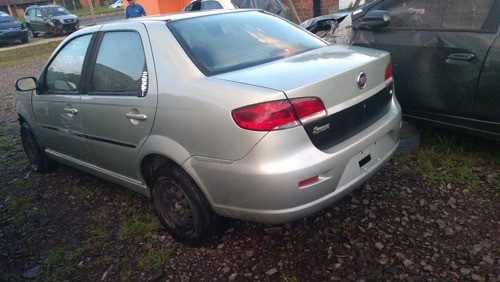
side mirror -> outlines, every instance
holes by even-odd
[[[24,78],[18,79],[15,84],[15,86],[16,90],[21,91],[29,91],[36,90],[37,88],[37,79],[34,77],[26,77]]]
[[[372,29],[379,29],[385,27],[389,25],[391,21],[391,18],[388,12],[383,10],[374,10],[367,13],[363,17],[359,26],[358,25],[359,28]]]

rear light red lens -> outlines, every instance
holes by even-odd
[[[292,99],[292,103],[301,122],[305,123],[313,119],[326,116],[326,111],[323,103],[321,99],[314,97],[306,98]]]
[[[300,98],[288,100],[281,100],[262,103],[239,108],[232,111],[232,116],[237,125],[245,129],[260,131],[267,131],[288,128],[300,125],[300,122],[304,123],[316,118],[326,116],[326,110],[320,98],[307,98]]]
[[[319,180],[319,175],[315,175],[317,176],[314,176],[310,178],[300,181],[298,185],[300,186],[298,187],[303,187],[313,183]]]
[[[385,78],[386,82],[387,80],[392,78],[393,72],[392,67],[392,63],[390,62],[387,66],[385,70]]]
[[[259,131],[267,131],[282,127],[293,126],[298,124],[293,112],[292,107],[288,100],[282,100],[278,101],[275,101],[257,104],[233,110],[232,115],[235,122],[241,127],[247,129]]]

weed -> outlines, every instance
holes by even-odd
[[[146,250],[146,254],[139,258],[138,262],[141,267],[161,267],[164,262],[168,260],[174,249],[167,247],[163,246],[159,248],[155,245],[150,243],[146,243],[143,245]]]
[[[476,188],[481,186],[480,180],[472,168],[480,167],[482,162],[487,162],[498,163],[500,158],[498,150],[494,150],[494,145],[485,140],[485,146],[477,146],[477,138],[471,141],[470,137],[447,132],[443,132],[431,131],[424,136],[421,148],[415,152],[418,161],[418,165],[409,167],[399,166],[400,172],[404,172],[410,170],[419,174],[426,180],[447,183],[461,182],[468,183],[469,187]],[[404,155],[396,156],[397,162],[402,164],[410,158]]]
[[[131,268],[127,268],[123,270],[121,270],[119,275],[120,277],[120,281],[131,281],[132,279],[132,272]]]
[[[283,273],[281,277],[284,282],[299,282],[299,279],[297,277],[293,276],[291,276],[291,277],[284,274]]]
[[[141,210],[139,214],[133,214],[132,217],[127,218],[121,225],[117,233],[117,237],[119,240],[123,240],[129,237],[132,237],[140,234],[144,234],[151,231],[161,228],[160,224],[157,218],[152,215],[153,214],[147,213],[143,213],[145,212]]]
[[[47,252],[47,256],[41,268],[41,271],[46,274],[45,277],[49,280],[56,281],[60,281],[70,276],[75,272],[75,268],[70,263],[72,256],[72,254],[66,249],[65,245],[60,245],[54,247]]]
[[[10,198],[10,200],[6,202],[9,210],[13,212],[14,216],[11,219],[12,223],[17,225],[22,223],[26,221],[30,218],[35,218],[39,211],[38,208],[34,207],[33,203],[36,203],[36,196],[35,192],[27,192],[22,195],[18,195],[14,197]]]

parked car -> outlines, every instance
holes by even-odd
[[[202,10],[223,9],[238,9],[238,7],[230,0],[193,0],[181,10],[184,11],[197,11]]]
[[[31,37],[36,37],[41,34],[49,36],[64,34],[70,34],[79,29],[79,20],[77,16],[69,13],[69,12],[66,8],[56,5],[48,5],[44,6],[31,6],[26,9],[25,14],[25,21]]]
[[[286,19],[291,20],[291,14],[290,10],[287,5],[280,0],[257,0],[259,1],[251,0],[194,0],[181,10],[185,12],[192,11],[206,10],[219,9],[237,9],[241,8],[250,9],[261,9],[278,15]]]
[[[455,130],[500,141],[500,40],[499,36],[500,16],[500,0],[460,1],[376,0],[351,12],[327,15],[306,21],[301,25],[322,36],[332,43],[349,44],[385,50],[391,53],[398,97],[403,109],[404,118],[410,121]]]
[[[28,33],[27,29],[23,24],[13,17],[6,13],[0,11],[0,43],[11,43],[18,40],[22,43],[28,43]]]
[[[218,215],[257,222],[280,223],[301,218],[326,207],[364,182],[387,162],[398,146],[401,121],[401,110],[394,94],[389,53],[360,47],[330,46],[315,36],[278,16],[255,10],[216,10],[204,12],[165,15],[90,27],[68,36],[54,52],[38,78],[30,77],[17,80],[15,104],[19,117],[23,146],[33,169],[42,172],[51,169],[55,160],[107,179],[151,197],[158,216],[170,234],[179,241],[191,244],[203,242],[215,229]]]
[[[117,1],[109,5],[109,8],[114,9],[119,8],[123,8],[123,1],[121,0],[115,0]]]

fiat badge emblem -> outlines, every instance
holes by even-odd
[[[366,85],[367,81],[367,77],[365,73],[363,72],[362,72],[358,75],[357,80],[357,85],[359,89],[363,89]]]

